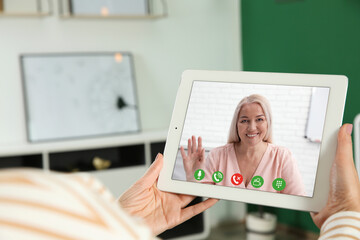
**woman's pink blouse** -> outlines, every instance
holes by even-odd
[[[291,153],[287,148],[274,145],[275,144],[269,144],[253,176],[261,176],[264,180],[264,184],[259,188],[255,188],[251,185],[251,181],[246,187],[244,181],[239,185],[232,185],[231,178],[236,172],[241,174],[235,152],[234,143],[230,143],[223,146],[212,149],[206,159],[205,174],[205,178],[200,182],[214,184],[212,178],[212,174],[217,171],[221,171],[223,173],[224,177],[222,181],[215,185],[220,185],[227,186],[273,192],[277,192],[272,185],[273,181],[277,178],[282,178],[286,181],[286,186],[284,190],[280,191],[281,193],[297,195],[306,195],[305,188],[296,162]]]

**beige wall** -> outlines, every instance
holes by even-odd
[[[57,12],[52,16],[44,18],[14,18],[4,17],[0,19],[0,145],[26,145],[26,132],[23,101],[18,54],[25,53],[112,51],[128,51],[134,54],[135,69],[138,92],[141,121],[143,130],[162,129],[167,129],[170,121],[173,106],[182,71],[187,69],[230,70],[240,70],[241,65],[239,0],[167,0],[169,17],[161,19],[153,20],[69,19],[59,19]],[[244,204],[221,201],[211,211],[211,221],[213,225],[222,220],[229,220],[233,218],[242,218],[246,212]],[[11,9],[30,8],[32,6],[15,5],[30,1],[26,0],[7,0],[12,2]],[[57,8],[57,1],[50,0]]]
[[[169,17],[156,20],[65,19],[59,19],[57,12],[53,16],[42,18],[26,18],[4,17],[0,18],[0,133],[0,144],[26,144],[26,137],[24,111],[18,54],[25,53],[69,52],[106,51],[128,51],[133,53],[134,57],[142,126],[143,130],[160,129],[166,129],[170,121],[173,105],[182,71],[188,69],[240,70],[241,65],[240,54],[240,40],[239,5],[238,1],[230,0],[219,1],[215,0],[167,0]],[[58,1],[53,1],[56,8]]]

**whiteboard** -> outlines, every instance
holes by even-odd
[[[311,98],[309,111],[306,129],[305,133],[305,137],[309,140],[313,142],[321,142],[327,107],[329,95],[329,88],[324,88],[314,87],[312,90],[312,94]]]
[[[32,142],[74,138],[81,138],[102,135],[136,132],[140,130],[135,84],[131,54],[127,53],[62,53],[60,54],[34,54],[21,56],[21,62],[24,93],[28,140]]]

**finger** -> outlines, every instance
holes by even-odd
[[[149,168],[144,175],[139,181],[143,183],[145,187],[149,187],[153,185],[156,181],[159,175],[163,165],[163,155],[159,153],[158,154],[155,160]]]
[[[199,135],[198,140],[198,150],[199,152],[202,151],[202,139]]]
[[[192,146],[192,143],[190,137],[188,140],[188,149],[187,147],[188,153],[187,151],[188,156],[190,156],[192,149],[191,150]]]
[[[197,196],[185,195],[180,195],[181,203],[182,208],[183,208],[189,205],[196,197]]]
[[[180,150],[182,158],[183,158],[183,160],[187,158],[185,157],[187,157],[183,147],[181,146]]]
[[[312,212],[310,212],[310,214],[315,225],[319,228],[321,228],[323,224],[325,221],[329,216],[328,214],[324,214],[324,210],[322,210],[318,213]],[[326,210],[325,213],[328,213]]]
[[[195,196],[187,195],[180,195],[179,197],[181,201],[181,208],[183,208],[187,206],[188,204],[196,198]]]
[[[310,212],[310,215],[314,223],[318,220],[317,219],[318,213],[312,212]]]
[[[202,149],[201,156],[201,160],[199,161],[204,162],[205,160],[205,149]]]
[[[193,153],[196,152],[196,140],[195,136],[192,136],[192,151]]]
[[[340,129],[338,134],[336,156],[335,161],[342,164],[345,162],[350,161],[353,163],[352,141],[351,137],[352,125],[353,124],[344,124]]]
[[[319,213],[314,212],[310,212],[311,217],[314,219],[317,215]]]
[[[207,200],[192,206],[190,206],[182,210],[182,213],[180,218],[181,220],[181,222],[183,222],[204,211],[211,207],[217,202],[218,202],[218,199],[207,199]]]
[[[338,143],[336,152],[335,165],[334,171],[338,173],[339,169],[343,169],[342,173],[344,177],[342,182],[346,181],[348,183],[347,186],[351,186],[354,184],[360,186],[358,181],[359,177],[354,164],[353,155],[352,140],[351,135],[353,124],[344,124],[340,129],[338,135]],[[353,186],[352,190],[359,190],[359,188]]]

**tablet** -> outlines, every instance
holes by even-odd
[[[177,95],[164,152],[164,165],[159,177],[158,184],[159,189],[171,192],[285,208],[307,211],[318,211],[326,204],[329,188],[330,169],[335,155],[337,140],[337,133],[341,125],[348,82],[346,76],[329,75],[244,72],[186,70],[183,74]]]

